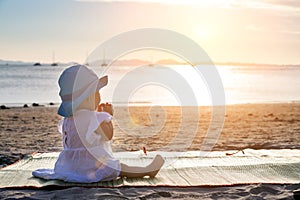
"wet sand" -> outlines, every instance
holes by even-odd
[[[124,107],[115,107],[113,149],[115,151],[132,151],[139,150],[144,146],[150,151],[160,150],[171,151],[201,150],[205,138],[215,136],[218,131],[218,124],[211,127],[209,135],[206,135],[211,122],[212,112],[211,107],[199,107],[200,114],[194,112],[196,108],[191,107],[184,111],[179,107],[130,107],[129,111]],[[247,148],[258,149],[300,149],[300,103],[282,103],[280,104],[251,104],[226,106],[225,124],[212,150],[235,150]],[[194,188],[172,188],[168,187],[144,188],[126,188],[110,189],[92,188],[88,189],[72,188],[61,190],[0,190],[0,198],[22,198],[26,197],[41,198],[83,198],[119,198],[123,197],[143,199],[154,198],[183,198],[192,199],[219,198],[256,199],[265,198],[269,199],[292,198],[293,190],[300,188],[300,185],[279,185],[259,184],[252,185],[228,187]],[[25,155],[37,152],[56,152],[62,149],[61,137],[57,130],[57,124],[60,118],[56,113],[57,107],[31,107],[27,108],[13,108],[0,110],[0,165],[4,166],[15,162]]]

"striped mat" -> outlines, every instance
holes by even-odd
[[[147,156],[140,152],[121,152],[115,153],[115,157],[121,160],[121,162],[131,165],[143,166],[151,162],[152,158],[159,153],[166,159],[165,165],[155,178],[120,178],[116,180],[107,182],[101,182],[90,184],[69,183],[57,180],[43,180],[32,176],[32,171],[41,168],[53,168],[59,153],[45,153],[28,156],[17,162],[0,170],[0,188],[23,187],[43,187],[48,186],[69,187],[73,186],[94,187],[110,187],[133,186],[179,186],[183,187],[192,186],[227,186],[239,184],[269,183],[272,184],[296,184],[300,183],[300,150],[291,150],[287,149],[277,150],[259,150],[247,149],[232,155],[233,151],[219,152],[198,152],[194,151],[184,152],[148,152]]]

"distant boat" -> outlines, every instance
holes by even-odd
[[[38,62],[37,62],[32,65],[34,66],[40,66],[42,65]]]
[[[103,52],[103,58],[102,62],[103,62],[101,65],[101,67],[105,67],[109,65],[105,62],[105,49]]]
[[[108,65],[108,64],[104,62],[100,65],[103,67],[109,66]]]
[[[52,61],[53,61],[51,65],[52,66],[58,66],[58,63],[55,62],[55,52],[53,52],[52,57]]]
[[[153,67],[154,65],[153,58],[153,54],[151,54],[151,61],[148,65],[148,67]]]

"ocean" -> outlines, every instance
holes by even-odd
[[[132,67],[126,66],[91,67],[97,74],[102,75],[107,74],[109,77],[109,85],[101,90],[101,97],[103,102],[111,102],[115,105],[168,105],[172,106],[181,105],[212,105],[211,94],[215,92],[209,89],[212,88],[205,82],[205,78],[197,73],[193,67],[185,65],[167,66],[157,66]],[[300,67],[270,66],[216,66],[218,74],[214,77],[217,82],[219,77],[224,89],[223,91],[217,91],[217,93],[225,93],[225,99],[224,104],[265,103],[296,102],[300,101]],[[57,104],[60,102],[58,81],[59,76],[67,66],[55,66],[45,65],[41,66],[21,65],[0,65],[0,104],[8,106],[22,106],[26,104],[38,103],[42,105],[49,105],[50,102]]]

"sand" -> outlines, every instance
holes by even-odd
[[[206,136],[211,120],[212,115],[210,107],[199,107],[200,114],[194,112],[196,108],[190,107],[182,121],[184,111],[179,107],[130,107],[129,111],[124,107],[115,107],[113,149],[115,151],[129,151],[140,150],[144,146],[150,151],[158,150],[175,151],[200,150],[203,146],[204,139],[211,137],[218,132],[218,124],[211,127],[211,132]],[[226,113],[224,126],[213,150],[235,150],[247,148],[258,149],[300,149],[300,103],[279,103],[277,104],[251,104],[226,106]],[[255,184],[253,185],[226,187],[215,187],[205,188],[201,187],[185,188],[158,187],[152,188],[120,188],[116,189],[86,188],[72,188],[60,190],[0,190],[0,199],[29,197],[36,198],[83,198],[123,198],[121,197],[144,199],[154,198],[163,199],[176,198],[199,199],[221,198],[230,199],[259,199],[263,198],[270,199],[292,198],[293,191],[300,188],[300,185],[281,185]],[[13,163],[27,154],[31,154],[35,152],[53,152],[62,150],[61,137],[57,130],[57,123],[60,118],[56,113],[57,107],[43,107],[13,108],[0,110],[0,165],[4,166]]]

